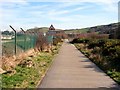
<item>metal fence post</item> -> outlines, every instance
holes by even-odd
[[[30,48],[33,48],[33,37],[34,35],[33,34],[35,33],[31,32],[30,33]]]
[[[30,38],[29,45],[29,50],[31,47],[31,32],[27,33],[29,34],[29,40]]]
[[[15,35],[15,56],[16,54],[17,48],[16,43],[17,45],[16,40],[16,30],[10,25],[9,25],[12,30],[14,31]]]
[[[29,47],[28,43],[28,39],[27,41],[29,33],[27,31],[26,34],[26,44],[25,42],[26,45],[25,46],[27,51]]]
[[[2,39],[1,36],[2,38],[1,34],[1,30],[0,32],[0,68],[2,68]],[[0,81],[0,86],[1,88],[2,81]],[[1,76],[0,75],[0,80],[2,80]]]
[[[30,50],[32,47],[32,32],[30,32]]]
[[[19,28],[23,31],[24,35],[24,53],[26,49],[25,45],[26,47],[26,32],[21,28]]]

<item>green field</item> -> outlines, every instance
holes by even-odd
[[[89,30],[87,29],[73,29],[69,30],[64,30],[66,34],[69,34],[74,33],[72,34],[81,33],[85,33]]]

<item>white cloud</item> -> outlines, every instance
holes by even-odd
[[[43,0],[35,0],[37,1],[29,0],[0,0],[5,8],[1,8],[3,16],[1,17],[0,15],[0,20],[4,20],[3,21],[0,25],[3,24],[2,26],[3,30],[5,27],[8,28],[8,25],[11,24],[15,26],[16,28],[21,27],[29,28],[38,25],[38,27],[44,25],[46,25],[53,22],[55,24],[59,27],[57,28],[67,28],[82,27],[99,24],[103,24],[111,22],[116,21],[116,18],[113,18],[110,14],[112,13],[117,14],[117,4],[118,0],[80,0]],[[76,12],[80,12],[86,10],[90,10],[92,7],[92,10],[94,10],[93,7],[86,5],[86,3],[90,3],[100,6],[98,7],[104,11],[101,13],[107,13],[108,11],[108,14],[103,14],[103,16],[101,16],[96,13],[93,13],[91,16],[89,13],[78,15],[76,15]],[[61,2],[56,4],[50,5],[51,4],[36,5],[32,5],[29,3],[36,2],[48,2]],[[104,15],[108,15],[108,17],[104,17]],[[111,16],[111,20],[110,18]],[[75,6],[77,7],[74,7]],[[72,7],[74,8],[71,8]],[[92,22],[93,21],[95,22]]]
[[[70,4],[68,6],[68,4],[65,6],[64,4],[64,8],[63,8],[62,4],[61,7],[59,6],[55,9],[53,9],[47,12],[48,15],[53,16],[57,16],[69,14],[69,15],[73,14],[73,13],[81,10],[90,9],[92,7],[90,6],[80,6],[70,9],[64,9],[65,7],[69,6]],[[75,6],[73,3],[72,6],[74,5]],[[79,4],[78,3],[78,5],[79,5]]]
[[[20,3],[25,4],[29,1],[27,0],[0,0],[0,2],[4,3],[3,2],[5,3],[10,2],[8,3],[13,3],[18,4],[18,3],[22,4]]]
[[[48,11],[48,15],[52,16],[57,15],[66,14],[70,12],[69,10],[64,10],[60,11],[56,10],[50,10],[52,11]]]

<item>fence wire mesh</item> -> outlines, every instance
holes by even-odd
[[[20,32],[16,33],[16,43],[15,40],[15,35],[6,35],[5,34],[6,40],[5,38],[3,39],[2,40],[2,56],[8,56],[19,55],[21,53],[33,48],[40,48],[41,45],[42,47],[42,44],[47,45],[51,43],[51,45],[53,41],[52,40],[52,36],[44,36],[44,34],[39,32],[40,33],[33,33],[29,32],[23,33],[24,32]],[[15,48],[16,45],[16,50]]]

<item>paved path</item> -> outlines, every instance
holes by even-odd
[[[94,64],[87,58],[81,53],[76,49],[74,45],[67,43],[63,43],[63,44],[60,50],[59,54],[55,59],[51,67],[48,71],[42,82],[39,86],[39,88],[109,88],[116,87],[118,88],[117,84],[108,76]],[[117,90],[116,88],[115,90]]]

